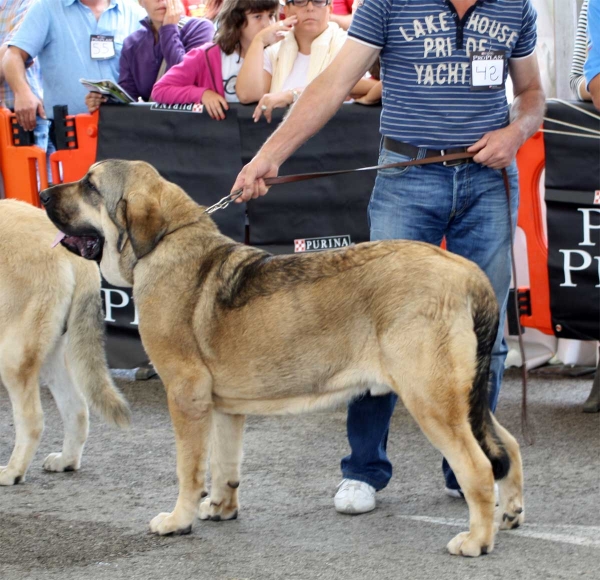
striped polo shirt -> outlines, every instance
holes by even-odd
[[[383,107],[380,128],[382,135],[418,146],[438,149],[471,145],[486,133],[506,126],[509,122],[509,110],[504,87],[476,90],[471,89],[471,53],[483,51],[503,51],[507,60],[527,57],[534,52],[536,43],[536,13],[529,0],[479,0],[460,20],[450,0],[364,0],[355,13],[348,35],[355,40],[381,50],[381,77],[383,81]],[[508,64],[504,69],[504,81],[508,73]]]

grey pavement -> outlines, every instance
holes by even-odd
[[[127,432],[114,431],[93,417],[81,471],[54,475],[40,469],[45,455],[60,448],[62,429],[56,408],[47,391],[42,392],[47,427],[25,484],[0,489],[0,579],[96,580],[137,579],[260,580],[283,579],[295,580],[480,579],[555,579],[600,578],[600,415],[580,413],[593,379],[586,377],[549,376],[532,373],[529,386],[529,415],[535,426],[536,443],[523,448],[527,523],[519,530],[498,533],[494,553],[474,560],[450,556],[444,546],[457,532],[467,530],[467,505],[444,495],[439,456],[401,405],[395,412],[388,448],[396,472],[389,486],[378,494],[378,509],[362,516],[344,516],[334,512],[332,498],[339,479],[339,459],[347,452],[344,409],[297,416],[251,417],[246,424],[240,517],[232,522],[197,522],[190,536],[158,538],[148,533],[148,521],[159,512],[172,510],[177,494],[174,441],[161,381],[118,381],[133,408],[133,427]],[[520,426],[520,374],[510,370],[506,378],[497,415],[500,421],[522,441]],[[0,390],[0,463],[6,462],[13,445],[13,421],[6,391]]]

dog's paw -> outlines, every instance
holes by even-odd
[[[522,507],[511,506],[507,509],[503,510],[500,523],[500,530],[506,530],[515,529],[522,525],[524,522],[525,515]]]
[[[481,555],[490,553],[493,549],[493,540],[487,545],[481,545],[480,541],[474,539],[469,532],[462,532],[456,536],[448,543],[447,548],[450,554],[471,557],[477,557]]]
[[[51,453],[46,458],[43,464],[43,469],[50,472],[60,472],[75,471],[79,469],[80,465],[79,460],[66,458],[60,453]]]
[[[160,535],[183,535],[190,534],[192,530],[192,521],[184,521],[180,518],[175,517],[174,513],[161,513],[151,520],[150,527],[151,532]]]
[[[220,501],[213,501],[210,497],[206,497],[200,504],[198,512],[198,516],[201,520],[224,521],[237,519],[238,513],[238,507],[237,503],[229,502],[225,500]]]
[[[13,469],[5,466],[0,466],[0,486],[11,486],[25,481],[25,475],[17,472]]]

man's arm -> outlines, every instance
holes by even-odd
[[[524,142],[538,130],[542,122],[545,108],[545,97],[542,86],[536,52],[522,59],[514,59],[509,62],[509,69],[513,85],[514,100],[511,107],[510,124],[506,127],[486,134],[476,143],[469,148],[469,152],[476,152],[474,161],[496,169],[504,168],[510,165],[515,158],[517,152]]]
[[[8,48],[8,46],[7,45],[3,45],[0,49],[0,83],[4,83],[6,79],[2,62]]]
[[[308,85],[284,121],[265,143],[251,162],[242,169],[232,189],[244,188],[244,193],[237,201],[245,201],[265,194],[267,190],[263,177],[276,175],[281,164],[310,137],[322,128],[335,113],[350,92],[352,88],[371,66],[380,53],[379,49],[362,44],[349,38],[331,64],[316,78]]]
[[[588,6],[588,23],[587,32],[590,44],[590,47],[584,67],[584,71],[587,83],[587,88],[590,94],[596,109],[600,110],[600,0],[590,0]]]
[[[9,46],[5,54],[2,62],[6,80],[11,88],[15,96],[14,107],[15,114],[18,122],[25,130],[32,131],[36,125],[36,114],[43,118],[47,118],[42,103],[39,98],[35,96],[26,80],[26,68],[25,63],[31,58],[29,54],[23,50],[15,46]]]
[[[591,81],[588,86],[590,95],[594,105],[596,109],[600,111],[600,74],[597,74]]]

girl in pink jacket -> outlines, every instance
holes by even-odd
[[[188,52],[181,63],[171,68],[154,86],[151,97],[155,102],[167,104],[179,104],[202,103],[211,118],[219,120],[225,118],[225,111],[229,109],[228,102],[239,102],[235,89],[236,79],[246,52],[256,33],[268,27],[273,27],[274,37],[280,40],[285,32],[291,30],[297,17],[289,18],[276,23],[279,4],[278,0],[225,0],[221,11],[218,16],[218,26],[214,41]]]

